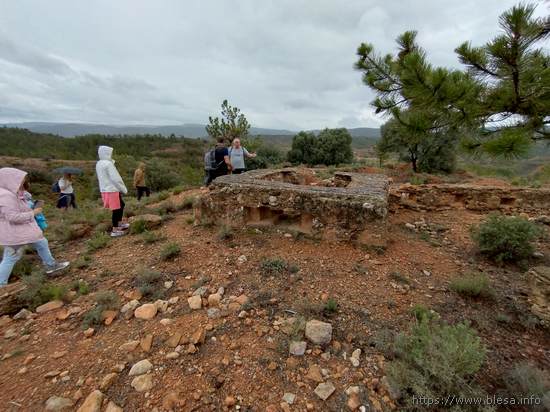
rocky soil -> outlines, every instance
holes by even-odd
[[[192,225],[192,211],[178,212],[155,231],[160,241],[147,245],[140,234],[113,239],[107,247],[94,252],[90,267],[79,269],[74,268],[54,280],[63,284],[79,278],[89,283],[92,292],[68,302],[52,301],[32,312],[25,310],[0,318],[0,409],[8,411],[172,411],[213,410],[288,411],[395,410],[400,394],[388,385],[385,370],[389,354],[382,349],[389,333],[407,330],[413,320],[410,309],[420,303],[438,312],[447,322],[470,321],[489,349],[487,362],[478,378],[489,394],[502,387],[502,374],[516,362],[527,360],[542,369],[550,369],[550,333],[535,322],[529,310],[527,272],[511,266],[497,267],[475,255],[467,229],[484,218],[484,213],[461,209],[426,212],[399,209],[388,217],[386,248],[370,248],[350,243],[316,242],[283,230],[245,229],[220,236],[219,228]],[[490,277],[495,294],[494,299],[465,299],[450,291],[447,285],[454,276],[481,269]],[[84,329],[82,319],[95,303],[94,296],[103,291],[114,291],[120,298],[120,308],[103,314],[103,325]],[[135,276],[145,267],[162,273],[161,298],[145,299],[136,287]],[[77,240],[57,250],[62,257],[73,260],[85,251],[85,243]],[[538,256],[531,265],[550,265],[549,242],[537,244]],[[170,241],[180,245],[181,254],[168,261],[161,260],[161,249]],[[264,265],[266,259],[282,259],[287,264],[282,268]],[[179,200],[198,192],[178,194]]]

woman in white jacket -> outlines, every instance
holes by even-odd
[[[124,230],[128,229],[128,224],[121,223],[125,204],[122,198],[122,194],[127,194],[127,189],[118,171],[115,166],[112,156],[113,148],[106,146],[99,146],[98,151],[99,160],[96,164],[96,171],[104,207],[108,209],[112,210],[112,227],[111,236],[115,237],[124,235]]]

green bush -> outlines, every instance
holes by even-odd
[[[426,405],[412,401],[422,396],[433,399],[443,399],[448,396],[463,397],[483,396],[483,390],[474,382],[474,376],[480,369],[485,359],[486,350],[477,334],[466,324],[461,323],[454,325],[442,324],[424,319],[413,326],[409,334],[400,334],[396,339],[394,348],[396,358],[388,364],[388,377],[391,386],[407,396],[402,397],[407,410],[425,410]],[[450,410],[460,410],[456,406]]]
[[[410,311],[411,313],[418,322],[435,320],[439,318],[439,316],[436,312],[421,304],[415,304]]]
[[[106,233],[100,232],[101,233],[97,233],[91,238],[87,241],[87,248],[89,252],[92,252],[103,248],[107,246],[110,241],[110,237]]]
[[[107,310],[118,310],[120,306],[120,300],[119,295],[112,291],[102,291],[97,293],[94,297],[95,303],[96,301],[96,306],[91,309],[84,315],[82,323],[82,328],[86,329],[90,327],[94,327],[101,326],[103,321],[103,313]]]
[[[17,299],[21,304],[33,310],[37,307],[52,300],[62,300],[66,295],[67,290],[64,286],[51,282],[47,282],[46,278],[43,274],[37,273],[31,274],[33,275],[23,277],[22,280],[26,287],[18,294]]]
[[[193,208],[194,203],[196,199],[195,197],[186,197],[182,202],[180,206],[179,207],[180,210],[191,209]]]
[[[146,175],[146,180],[150,189],[155,192],[171,189],[181,183],[181,178],[174,169],[164,162],[156,159],[153,159],[147,162]]]
[[[145,299],[153,300],[162,299],[165,294],[163,283],[163,275],[159,272],[147,269],[144,269],[139,272],[135,278],[134,283]]]
[[[510,217],[498,215],[491,215],[487,220],[471,230],[471,236],[480,252],[498,263],[506,261],[520,261],[529,258],[534,251],[532,243],[541,233],[540,229],[533,223],[518,217]]]
[[[143,241],[147,244],[151,244],[159,241],[165,239],[164,237],[159,235],[155,232],[151,231],[147,231],[142,234]]]
[[[452,280],[450,284],[450,289],[458,294],[469,297],[488,297],[493,295],[493,291],[490,286],[488,277],[482,273],[473,273]]]
[[[160,256],[162,260],[170,260],[180,255],[181,251],[181,249],[179,245],[175,243],[169,243],[162,248]]]
[[[131,234],[139,234],[143,233],[147,231],[147,222],[141,219],[138,219],[131,222],[129,230]]]
[[[280,275],[288,270],[288,264],[285,260],[278,258],[268,258],[270,259],[265,259],[261,262],[260,266],[261,270],[264,275],[269,276]]]
[[[324,308],[324,312],[329,314],[336,313],[338,309],[338,305],[337,301],[332,298],[331,298],[326,301]]]
[[[82,269],[86,268],[90,266],[92,262],[92,257],[89,255],[85,254],[85,255],[80,256],[74,261],[72,265],[77,269]]]
[[[181,186],[177,186],[172,189],[173,196],[174,195],[178,195],[184,191],[185,189],[185,187]]]
[[[505,378],[505,383],[510,395],[514,396],[516,399],[529,398],[532,396],[541,400],[540,405],[534,405],[532,410],[541,412],[550,410],[550,380],[547,373],[526,363],[522,363],[514,366],[512,370],[508,372]]]
[[[72,282],[71,282],[69,286],[69,290],[75,291],[80,295],[86,295],[89,293],[90,289],[88,283],[82,280],[76,280]]]
[[[316,136],[310,132],[301,132],[293,137],[292,147],[287,156],[289,162],[293,164],[303,164],[314,165],[318,164],[331,165],[335,165],[345,163],[349,163],[353,161],[353,153],[351,145],[352,141],[352,137],[346,129],[341,128],[339,129],[324,129]]]

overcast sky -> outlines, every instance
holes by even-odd
[[[344,126],[379,126],[385,120],[375,115],[369,104],[374,95],[361,83],[361,74],[353,69],[356,49],[361,42],[368,41],[384,53],[394,51],[394,38],[405,30],[419,30],[419,40],[435,65],[458,66],[453,49],[467,39],[479,46],[497,33],[497,17],[517,2],[506,0],[275,0],[191,1],[169,0],[0,0],[0,122],[23,121],[62,121],[119,124],[161,124],[206,123],[209,115],[216,114],[223,99],[241,108],[253,125],[259,127],[298,129]],[[548,6],[540,4],[536,12],[541,15],[548,12]]]

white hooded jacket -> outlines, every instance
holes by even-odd
[[[127,195],[127,189],[119,173],[114,164],[112,157],[113,148],[106,146],[99,146],[98,153],[99,160],[96,164],[96,172],[99,183],[100,192],[120,192]]]

